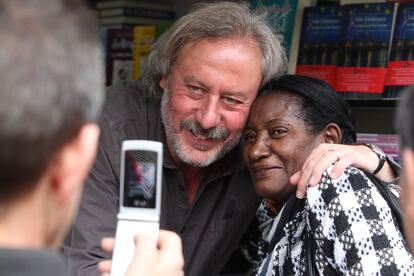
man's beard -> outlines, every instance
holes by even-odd
[[[161,104],[161,113],[166,135],[167,142],[172,148],[172,149],[181,161],[192,166],[199,167],[205,167],[220,159],[232,149],[236,146],[240,139],[241,133],[237,135],[234,139],[224,142],[229,137],[230,133],[226,128],[220,127],[216,127],[209,129],[203,129],[201,125],[195,120],[185,120],[180,122],[178,128],[175,124],[175,119],[174,112],[170,105],[170,100],[168,88],[165,88],[163,94]],[[184,143],[180,138],[179,135],[181,129],[185,129],[197,136],[206,139],[222,140],[223,144],[217,148],[212,149],[210,152],[205,152],[205,157],[200,160],[195,160],[191,155],[190,148],[192,150],[196,150],[189,145]]]

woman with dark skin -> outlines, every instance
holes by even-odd
[[[262,238],[259,244],[259,255],[261,259],[256,270],[256,275],[306,275],[306,251],[305,234],[315,243],[311,253],[319,275],[412,275],[414,271],[414,261],[400,232],[394,221],[389,207],[365,172],[354,167],[348,167],[344,173],[336,179],[331,179],[327,170],[317,186],[307,188],[307,199],[299,199],[295,197],[296,187],[289,184],[290,177],[300,169],[312,150],[322,143],[341,144],[355,144],[356,136],[353,121],[348,106],[329,85],[319,80],[306,77],[289,75],[271,82],[252,106],[244,134],[245,145],[244,159],[254,179],[256,191],[265,199],[258,212]]]

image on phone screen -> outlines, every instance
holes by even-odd
[[[124,190],[123,206],[127,207],[148,208],[153,209],[155,208],[156,194],[157,164],[157,153],[152,151],[138,150],[125,150],[125,157]]]

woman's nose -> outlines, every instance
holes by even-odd
[[[258,135],[254,143],[251,147],[249,151],[249,157],[251,161],[255,162],[260,160],[260,159],[268,157],[270,155],[270,151],[267,137],[264,137],[264,135]]]

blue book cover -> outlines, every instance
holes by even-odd
[[[267,19],[270,24],[276,32],[283,35],[284,45],[287,51],[287,56],[289,56],[289,50],[292,38],[293,30],[295,22],[295,18],[297,6],[297,0],[251,0],[250,3],[252,9],[257,11],[261,13],[264,12],[267,14]]]
[[[414,4],[400,4],[398,8],[393,35],[390,57],[387,74],[385,91],[383,97],[386,98],[399,98],[401,93],[406,86],[414,85]]]
[[[339,5],[322,5],[324,6],[309,7],[305,8],[303,18],[301,35],[299,53],[298,64],[313,64],[317,65],[321,64],[326,65],[337,65],[338,57],[339,45],[341,41],[341,9]]]
[[[296,70],[297,74],[315,77],[323,80],[332,86],[335,86],[336,72],[336,66],[338,62],[338,57],[341,38],[341,9],[339,5],[322,5],[314,7],[308,7],[304,9],[297,65]]]
[[[380,98],[383,91],[384,87],[390,42],[393,25],[393,18],[395,5],[392,3],[375,3],[371,4],[355,4],[342,6],[342,45],[339,57],[336,88],[338,92],[343,92],[345,98],[371,99]]]

